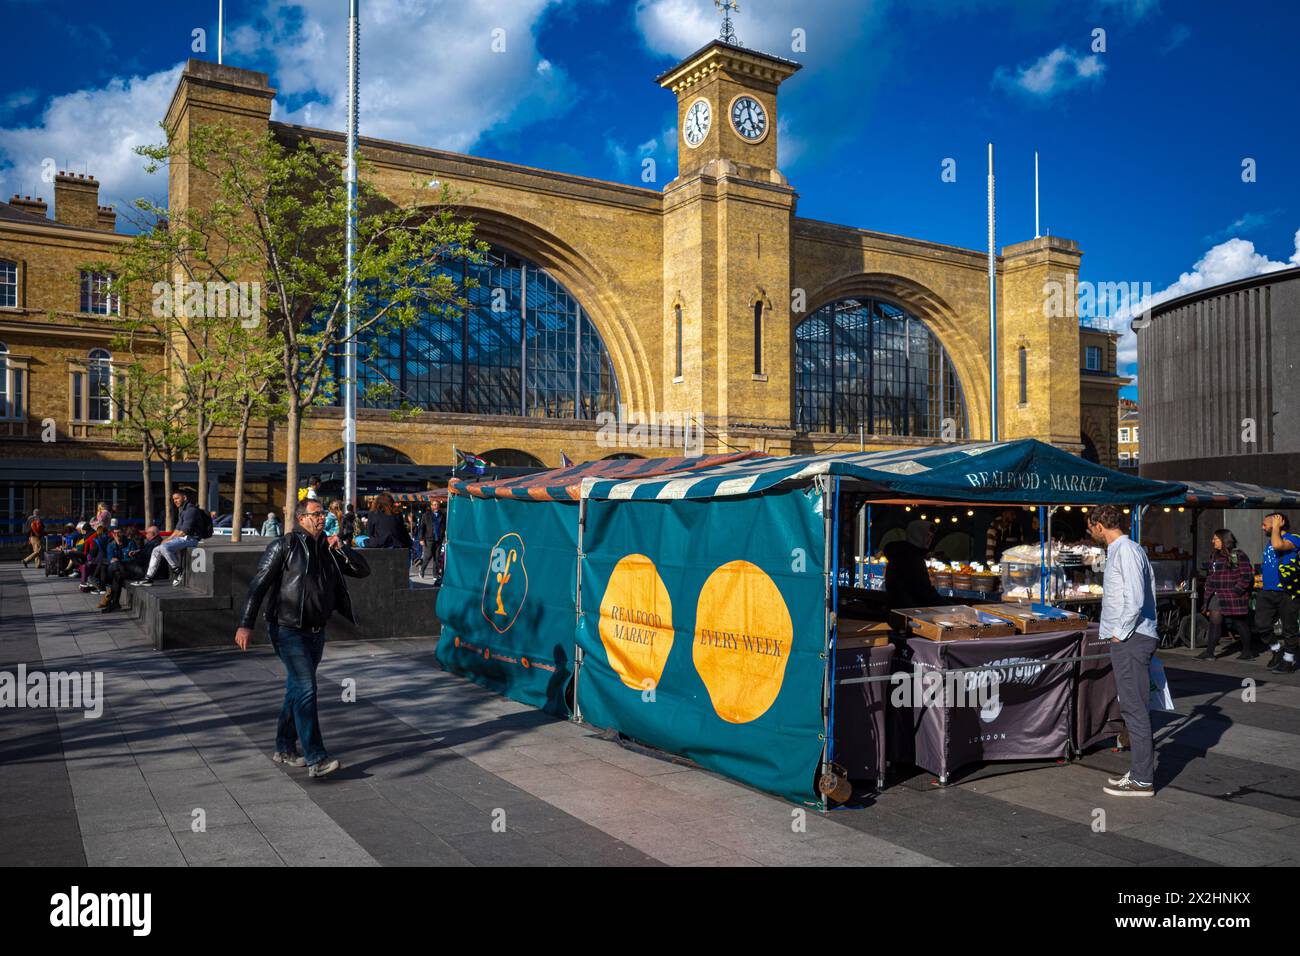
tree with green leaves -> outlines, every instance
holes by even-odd
[[[171,131],[163,144],[138,148],[153,172],[167,164],[188,163],[192,194],[202,182],[203,204],[172,212],[168,220],[169,254],[189,263],[202,261],[208,274],[256,283],[265,332],[260,341],[277,354],[275,392],[287,425],[285,511],[289,516],[296,502],[301,424],[308,409],[334,400],[341,384],[342,356],[350,340],[363,344],[467,305],[446,265],[457,258],[478,261],[487,244],[475,241],[473,224],[456,215],[451,190],[412,183],[409,200],[399,204],[379,193],[363,177],[359,184],[353,282],[345,274],[344,231],[348,209],[341,154],[279,130],[257,135],[219,124],[196,126],[182,140]],[[217,393],[226,395],[214,407],[228,405],[233,380],[219,373],[226,359],[208,360]],[[350,304],[354,319],[351,333],[346,329],[345,312]],[[188,265],[186,275],[201,271]]]

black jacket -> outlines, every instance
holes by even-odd
[[[443,534],[443,515],[441,511],[435,513],[431,508],[424,512],[420,520],[419,529],[419,538],[426,543],[440,541]]]
[[[325,621],[304,621],[303,616],[308,590],[314,588],[314,597],[320,598],[351,622],[356,624],[344,577],[364,578],[371,572],[368,564],[358,551],[347,546],[331,550],[324,536],[315,541],[302,529],[296,529],[277,539],[267,546],[252,580],[239,622],[240,627],[253,627],[261,602],[269,594],[266,612],[267,621],[290,627],[309,628],[324,626]],[[313,605],[320,606],[321,601],[311,601]]]
[[[890,609],[940,606],[950,604],[936,590],[930,580],[925,560],[926,552],[905,541],[895,541],[885,547],[884,554],[887,560],[885,579],[886,600]]]
[[[388,514],[375,510],[369,513],[369,520],[367,548],[409,548],[413,545],[404,521],[399,515]]]

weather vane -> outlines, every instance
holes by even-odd
[[[716,7],[723,12],[723,20],[719,38],[724,42],[733,45],[740,45],[734,32],[731,16],[732,11],[740,12],[737,0],[714,0]]]

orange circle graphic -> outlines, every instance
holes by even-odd
[[[696,668],[709,693],[713,707],[720,718],[733,724],[753,721],[767,711],[779,696],[792,645],[793,628],[788,608],[772,578],[751,562],[738,560],[720,566],[707,578],[698,601],[692,658]]]
[[[652,560],[643,554],[631,554],[622,558],[613,569],[600,606],[599,633],[611,666],[627,687],[640,691],[657,687],[673,644],[672,608],[668,592]]]

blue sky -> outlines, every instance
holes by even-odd
[[[999,244],[1033,237],[1033,150],[1040,151],[1043,230],[1079,241],[1084,251],[1081,280],[1149,283],[1158,298],[1299,262],[1300,196],[1295,67],[1300,5],[1282,2],[1245,5],[1167,0],[742,0],[735,28],[742,44],[798,60],[806,66],[781,88],[781,167],[799,192],[799,215],[975,248],[985,243],[985,148],[990,139],[997,149]],[[674,101],[652,78],[716,34],[718,18],[711,0],[362,0],[362,133],[640,185],[643,158],[654,158],[661,187],[675,172]],[[34,40],[7,44],[0,95],[0,191],[51,191],[40,183],[40,159],[96,174],[103,184],[101,200],[121,203],[161,188],[142,174],[130,145],[151,141],[186,56],[215,57],[216,1],[155,3],[1,1],[8,34]],[[279,90],[278,119],[341,127],[346,0],[228,0],[225,62],[267,71]],[[192,53],[194,29],[206,30],[207,53]],[[940,179],[944,159],[956,159],[956,183]],[[1255,160],[1256,182],[1242,182],[1242,161]],[[505,52],[491,51],[493,30],[504,30]],[[794,30],[803,30],[805,50],[791,50]],[[1094,50],[1096,29],[1104,30],[1105,50]],[[1131,337],[1122,350],[1131,374]]]

